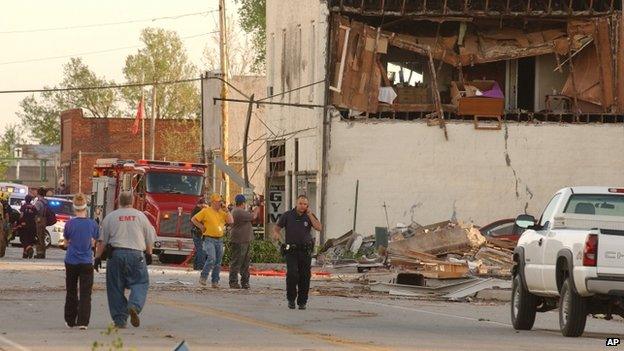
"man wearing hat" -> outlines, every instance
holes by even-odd
[[[229,282],[230,288],[237,289],[241,288],[245,289],[249,289],[249,280],[250,248],[250,244],[253,239],[253,231],[252,222],[258,217],[259,207],[256,207],[252,213],[246,209],[246,199],[244,195],[240,194],[235,197],[235,207],[232,212],[232,216],[234,221],[231,230],[231,236],[230,240],[231,246],[231,252]],[[241,280],[239,286],[238,278],[239,272]]]
[[[225,225],[234,223],[232,215],[223,204],[222,197],[218,194],[213,194],[210,198],[210,205],[204,208],[192,218],[193,224],[200,229],[203,234],[203,248],[206,255],[206,261],[200,275],[199,283],[204,286],[207,284],[208,275],[212,272],[211,281],[213,288],[218,288],[219,284],[219,279],[220,267],[223,255],[223,243],[222,239],[224,234]]]

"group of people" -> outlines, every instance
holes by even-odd
[[[235,208],[231,211],[226,207],[220,195],[214,193],[210,198],[210,204],[204,204],[201,199],[193,212],[192,221],[196,229],[193,233],[196,253],[194,265],[197,270],[201,269],[199,284],[206,286],[210,274],[212,288],[219,288],[220,267],[223,255],[223,237],[226,224],[231,225],[231,234],[230,238],[231,252],[229,280],[229,288],[240,289],[249,289],[250,244],[253,239],[253,231],[252,222],[258,217],[258,207],[251,211],[246,208],[246,198],[242,195],[236,195],[235,200]],[[286,278],[288,307],[294,310],[297,306],[302,310],[306,309],[311,276],[311,260],[314,247],[314,239],[310,229],[322,230],[322,226],[319,220],[309,209],[309,199],[304,195],[297,197],[297,204],[295,208],[282,214],[275,227],[272,235],[274,239],[283,242],[281,248],[287,264],[287,271]],[[285,236],[283,240],[280,232],[285,229]]]
[[[66,278],[66,296],[64,315],[66,325],[71,328],[88,329],[91,311],[91,298],[95,271],[99,272],[105,255],[107,260],[106,285],[109,312],[116,328],[125,328],[130,318],[130,324],[137,327],[141,324],[139,316],[145,304],[149,285],[148,265],[152,264],[152,251],[156,236],[154,228],[144,213],[132,207],[133,197],[132,192],[122,192],[118,199],[119,208],[106,216],[100,224],[88,216],[86,195],[76,194],[73,199],[74,217],[65,224],[64,235],[67,250],[65,258]],[[257,207],[251,210],[246,207],[246,198],[242,195],[235,196],[235,207],[231,210],[226,207],[220,195],[212,194],[207,204],[202,198],[194,211],[191,220],[195,228],[193,232],[196,247],[195,268],[201,268],[199,284],[206,287],[210,275],[212,288],[218,288],[221,262],[223,257],[223,239],[226,225],[231,225],[230,238],[232,255],[230,263],[229,286],[235,289],[250,289],[249,270],[251,254],[250,249],[253,236],[252,222],[258,217],[259,211]],[[311,256],[314,244],[311,229],[321,230],[321,223],[310,210],[307,197],[299,195],[296,207],[281,216],[273,232],[274,239],[281,240],[281,229],[286,230],[282,248],[287,264],[287,275],[286,279],[288,308],[306,309],[311,273]],[[39,189],[36,202],[30,194],[22,205],[19,230],[25,257],[33,257],[33,245],[37,246],[37,258],[45,258],[45,243],[40,242],[45,228],[45,214],[49,209],[45,198],[45,189]],[[4,230],[4,211],[0,211],[0,230]],[[129,297],[125,295],[126,290],[130,290]]]
[[[9,233],[17,230],[23,250],[23,258],[45,259],[46,255],[45,229],[47,224],[46,215],[51,211],[45,198],[47,191],[43,188],[38,188],[36,197],[29,194],[25,196],[23,203],[18,213],[11,208],[9,201],[10,194],[6,192],[0,193],[0,257],[4,257],[9,238]]]
[[[94,271],[101,269],[103,256],[107,258],[106,285],[109,312],[116,328],[126,328],[128,320],[135,327],[140,326],[140,314],[146,301],[149,284],[147,265],[152,264],[152,249],[156,237],[154,228],[142,211],[132,208],[133,197],[131,192],[122,192],[119,196],[119,208],[105,217],[100,226],[95,220],[87,217],[87,201],[83,194],[75,194],[73,204],[75,216],[65,224],[64,235],[67,245],[67,252],[65,257],[66,277],[66,299],[64,313],[65,322],[68,328],[77,327],[82,330],[86,330],[89,324],[91,309],[91,297],[93,285]],[[128,299],[124,294],[128,288],[130,292]],[[95,246],[95,256],[92,250]]]

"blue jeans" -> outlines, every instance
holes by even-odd
[[[124,249],[116,248],[108,259],[106,266],[106,284],[109,309],[112,319],[116,326],[122,326],[126,325],[128,316],[128,309],[131,307],[135,308],[137,312],[141,312],[146,301],[149,282],[149,278],[145,258],[143,252],[136,250]],[[129,298],[126,300],[125,293],[126,288],[130,290]]]
[[[223,254],[223,244],[222,240],[209,237],[204,237],[203,245],[203,249],[206,255],[206,261],[200,276],[203,279],[207,279],[208,275],[212,270],[211,281],[218,284],[221,265]]]
[[[192,236],[195,250],[194,265],[194,270],[202,270],[206,260],[206,255],[203,248],[202,239],[201,235],[197,235],[193,234]]]

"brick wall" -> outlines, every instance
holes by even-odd
[[[61,112],[61,173],[65,173],[70,192],[74,193],[79,191],[90,192],[92,169],[96,159],[103,158],[116,158],[137,160],[141,158],[141,133],[134,135],[130,132],[135,118],[85,118],[81,109],[73,109]],[[162,160],[183,161],[200,162],[201,139],[199,133],[199,121],[191,120],[156,120],[155,159]],[[145,120],[145,128],[146,158],[150,159],[150,120]]]

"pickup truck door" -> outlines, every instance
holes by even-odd
[[[538,244],[541,239],[543,243],[543,234],[538,231],[530,229],[523,234],[524,238],[527,242],[524,253],[525,259],[524,276],[527,286],[530,291],[542,291],[541,263],[542,259],[542,253],[540,245]]]
[[[556,267],[557,255],[560,250],[564,248],[563,241],[565,239],[564,235],[570,235],[569,231],[554,230],[550,229],[546,231],[544,255],[542,270],[542,277],[546,293],[554,294],[554,295],[558,294],[558,289],[556,279]],[[548,227],[551,227],[550,222]]]
[[[539,221],[532,232],[525,250],[525,280],[530,291],[537,292],[542,292],[546,291],[543,277],[545,252],[547,242],[549,238],[550,229],[557,206],[561,197],[560,192],[554,196],[546,207]]]

